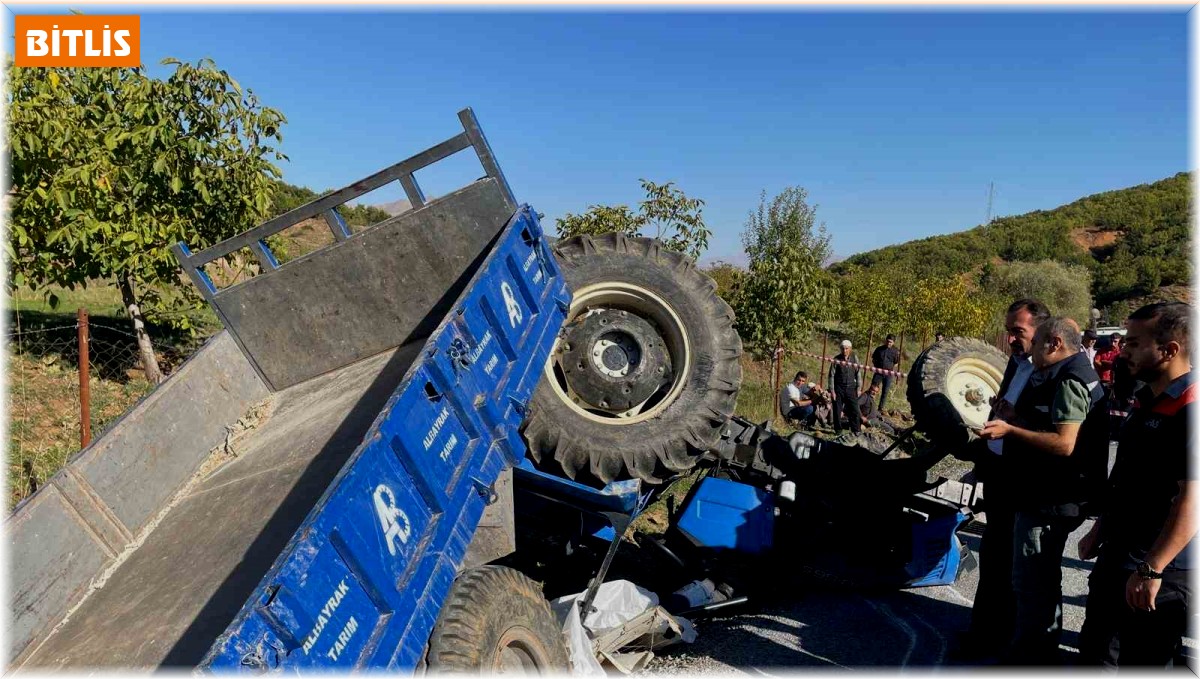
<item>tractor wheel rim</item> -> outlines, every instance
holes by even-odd
[[[497,643],[498,649],[495,657],[493,670],[500,675],[539,675],[546,669],[543,654],[538,652],[540,645],[532,632],[523,627],[515,626],[505,631]]]
[[[611,411],[598,404],[589,403],[573,390],[565,378],[560,362],[563,351],[563,338],[557,340],[546,366],[547,380],[554,394],[575,412],[588,419],[609,424],[633,424],[658,416],[677,400],[684,388],[693,358],[688,333],[678,314],[663,298],[643,287],[635,284],[619,282],[605,282],[586,286],[575,292],[566,320],[567,324],[584,315],[608,309],[622,310],[648,321],[658,332],[666,346],[673,371],[673,380],[640,404],[622,411]],[[627,348],[622,348],[627,358],[632,358]],[[614,341],[614,346],[620,346],[620,341]]]
[[[976,358],[964,358],[952,363],[946,378],[946,394],[954,408],[968,425],[975,427],[983,427],[991,410],[990,400],[998,394],[1002,374],[989,362]]]

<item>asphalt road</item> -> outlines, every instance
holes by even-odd
[[[962,573],[953,585],[874,593],[836,592],[814,588],[804,592],[782,593],[778,600],[764,605],[748,606],[743,613],[724,618],[697,621],[699,637],[694,644],[664,649],[645,670],[652,673],[707,674],[756,673],[823,668],[924,668],[956,666],[949,653],[957,632],[967,627],[979,573],[978,569]],[[1077,653],[1078,635],[1082,624],[1087,593],[1087,578],[1093,563],[1078,560],[1078,539],[1091,527],[1088,521],[1070,537],[1063,561],[1064,632],[1062,648],[1066,654]],[[960,534],[966,544],[977,554],[979,537]],[[1195,650],[1198,644],[1189,638],[1186,645]]]

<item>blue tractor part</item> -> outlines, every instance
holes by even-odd
[[[772,548],[774,539],[774,513],[775,505],[773,495],[764,489],[726,479],[708,477],[701,480],[698,487],[679,518],[677,528],[694,546],[716,550],[728,550],[751,555],[763,554]]]

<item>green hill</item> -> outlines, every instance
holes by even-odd
[[[1092,195],[1054,209],[998,218],[989,224],[958,233],[927,238],[854,255],[830,268],[837,274],[853,264],[869,269],[894,267],[922,275],[952,276],[979,269],[988,261],[1039,261],[1048,259],[1088,266],[1093,275],[1093,296],[1098,307],[1106,307],[1120,301],[1159,294],[1161,288],[1190,285],[1190,174],[1185,172],[1156,182]]]
[[[277,216],[319,197],[324,194],[319,194],[310,189],[289,184],[281,180],[274,180],[272,198],[272,216]],[[344,220],[351,226],[363,226],[373,224],[385,220],[390,216],[389,212],[376,206],[359,204],[354,206],[344,205],[337,209]]]

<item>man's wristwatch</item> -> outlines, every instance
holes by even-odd
[[[1163,573],[1153,570],[1146,561],[1139,561],[1136,565],[1136,574],[1143,579],[1160,579],[1163,577]]]

